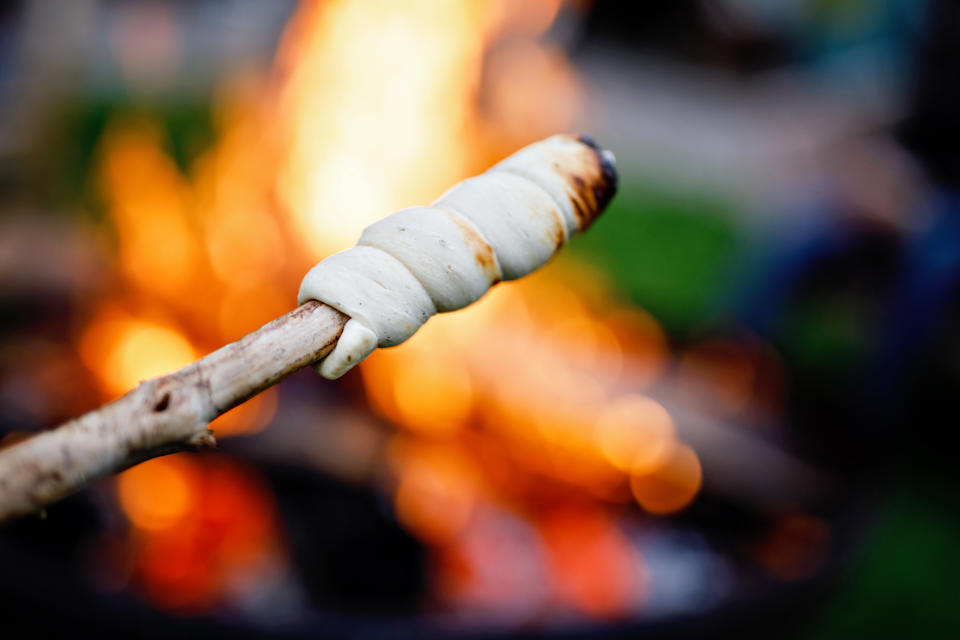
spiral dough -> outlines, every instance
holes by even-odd
[[[558,134],[520,150],[484,173],[455,185],[430,206],[403,209],[365,228],[356,246],[326,258],[311,269],[300,284],[299,303],[317,299],[350,317],[333,351],[316,367],[325,378],[338,378],[369,355],[375,348],[397,345],[409,338],[432,314],[460,309],[479,299],[498,281],[516,279],[542,266],[574,234],[585,229],[608,203],[617,186],[612,152],[600,150],[590,138]]]

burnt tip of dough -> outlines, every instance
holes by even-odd
[[[579,134],[574,138],[583,144],[598,152],[603,151],[592,137],[584,134]]]
[[[597,210],[592,218],[599,216],[609,203],[617,191],[619,178],[613,153],[600,147],[592,137],[581,133],[574,138],[591,149],[597,161],[602,179],[592,184]]]
[[[607,206],[617,191],[619,178],[614,159],[613,154],[608,151],[601,151],[597,153],[600,168],[603,180],[595,186],[595,193],[597,200],[598,206],[601,210]]]

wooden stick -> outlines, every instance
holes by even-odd
[[[324,304],[312,300],[250,334],[169,375],[144,382],[114,402],[8,448],[0,450],[0,522],[34,512],[99,478],[125,469],[147,459],[182,450],[216,445],[209,421],[330,353],[349,317]]]
[[[208,422],[308,364],[317,362],[333,350],[349,317],[319,302],[311,301],[239,340],[168,376],[145,382],[116,401],[0,452],[0,522],[34,511],[73,492],[93,480],[145,460],[176,451],[216,444]],[[349,324],[367,331],[343,358],[348,367],[363,358],[366,343],[394,344],[409,337],[409,324],[443,310],[434,296],[439,296],[446,311],[468,305],[503,276],[520,277],[541,265],[574,233],[584,231],[604,209],[616,191],[617,177],[613,155],[585,136],[556,135],[522,149],[481,175],[455,186],[436,202],[451,208],[438,210],[448,225],[437,250],[430,233],[419,239],[424,249],[449,251],[454,244],[475,262],[427,264],[425,271],[417,254],[407,263],[391,258],[404,274],[391,288],[358,268],[359,277],[344,285],[352,294],[369,285],[368,307],[351,294],[357,310],[369,312],[375,299],[387,319],[385,338],[362,324]],[[339,268],[324,261],[309,272],[303,283],[322,281],[324,265],[340,275],[350,251],[368,250],[389,257],[392,253],[370,248],[384,243],[384,239],[331,256]],[[454,286],[440,286],[435,271],[460,278]],[[503,261],[509,256],[511,271],[501,273],[496,257]],[[497,191],[504,200],[476,193],[477,188]],[[389,246],[410,253],[409,240]],[[480,233],[480,225],[488,228],[494,243]],[[353,314],[343,298],[337,305]],[[507,215],[506,204],[516,208],[515,215]],[[464,198],[477,200],[463,210]],[[390,217],[364,231],[364,237]],[[382,290],[395,292],[393,297],[383,298]],[[331,300],[314,292],[307,297]],[[458,217],[452,228],[449,215]],[[431,282],[429,293],[422,281]],[[418,282],[419,292],[408,281]]]

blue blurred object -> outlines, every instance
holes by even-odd
[[[890,393],[903,385],[918,357],[943,327],[944,311],[960,284],[960,190],[939,187],[931,190],[918,212],[920,224],[905,237],[899,273],[886,304],[886,323],[879,338],[876,361],[870,369],[874,374],[872,390],[875,399],[890,398]]]
[[[741,276],[734,281],[735,291],[730,297],[734,317],[760,336],[770,336],[774,331],[777,323],[803,278],[817,264],[829,257],[849,250],[856,238],[856,231],[839,212],[840,205],[828,186],[819,181],[792,193],[769,218],[774,222],[760,231],[754,243],[753,255],[742,262]]]

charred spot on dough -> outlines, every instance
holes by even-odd
[[[483,268],[484,272],[493,277],[495,276],[495,267],[493,259],[493,251],[488,246],[486,251],[479,249],[475,252],[474,257],[477,262]]]
[[[618,176],[615,165],[612,159],[612,155],[604,151],[590,136],[580,135],[575,138],[590,149],[599,168],[600,175],[602,179],[594,183],[593,190],[598,209],[605,208],[617,190],[618,184]]]
[[[474,228],[459,215],[444,209],[440,209],[459,229],[465,241],[473,250],[474,258],[488,276],[492,282],[498,282],[501,278],[493,248]]]
[[[595,179],[591,181],[591,188],[597,214],[605,209],[615,194],[618,186],[618,175],[611,155],[598,148],[591,146],[593,159],[596,164],[595,173],[598,174]]]
[[[610,182],[601,165],[604,161],[603,154],[592,146],[584,144],[587,148],[583,153],[579,153],[568,163],[555,168],[556,172],[566,184],[566,194],[572,208],[579,232],[587,229],[612,196]]]
[[[567,225],[563,215],[553,198],[536,183],[532,183],[542,191],[551,204],[546,208],[546,212],[549,217],[553,221],[553,225],[545,231],[545,237],[552,241],[556,251],[560,248],[567,242],[568,236]]]
[[[617,191],[618,183],[618,174],[614,164],[608,155],[601,152],[596,153],[602,179],[598,181],[593,186],[594,195],[599,210],[604,209],[609,203]]]
[[[590,138],[586,136],[581,136],[577,139],[590,149],[590,155],[594,166],[582,173],[589,176],[589,189],[586,188],[587,184],[578,173],[571,176],[573,182],[576,189],[576,196],[572,199],[578,219],[581,224],[581,230],[587,229],[611,201],[617,190],[618,175],[610,154],[605,152]]]
[[[565,230],[562,224],[561,224],[554,227],[550,235],[551,240],[553,240],[556,248],[558,249],[564,245],[566,241],[566,235]]]
[[[595,213],[590,211],[589,205],[585,202],[581,191],[573,190],[573,192],[568,194],[569,199],[573,209],[574,216],[576,217],[578,229],[581,231],[585,230],[591,223],[593,218],[595,217]]]
[[[598,213],[586,200],[586,195],[592,192],[592,187],[589,191],[584,180],[579,174],[574,174],[570,177],[574,188],[574,194],[572,200],[574,204],[574,209],[578,219],[578,224],[581,231],[586,229],[591,223],[593,219]]]

